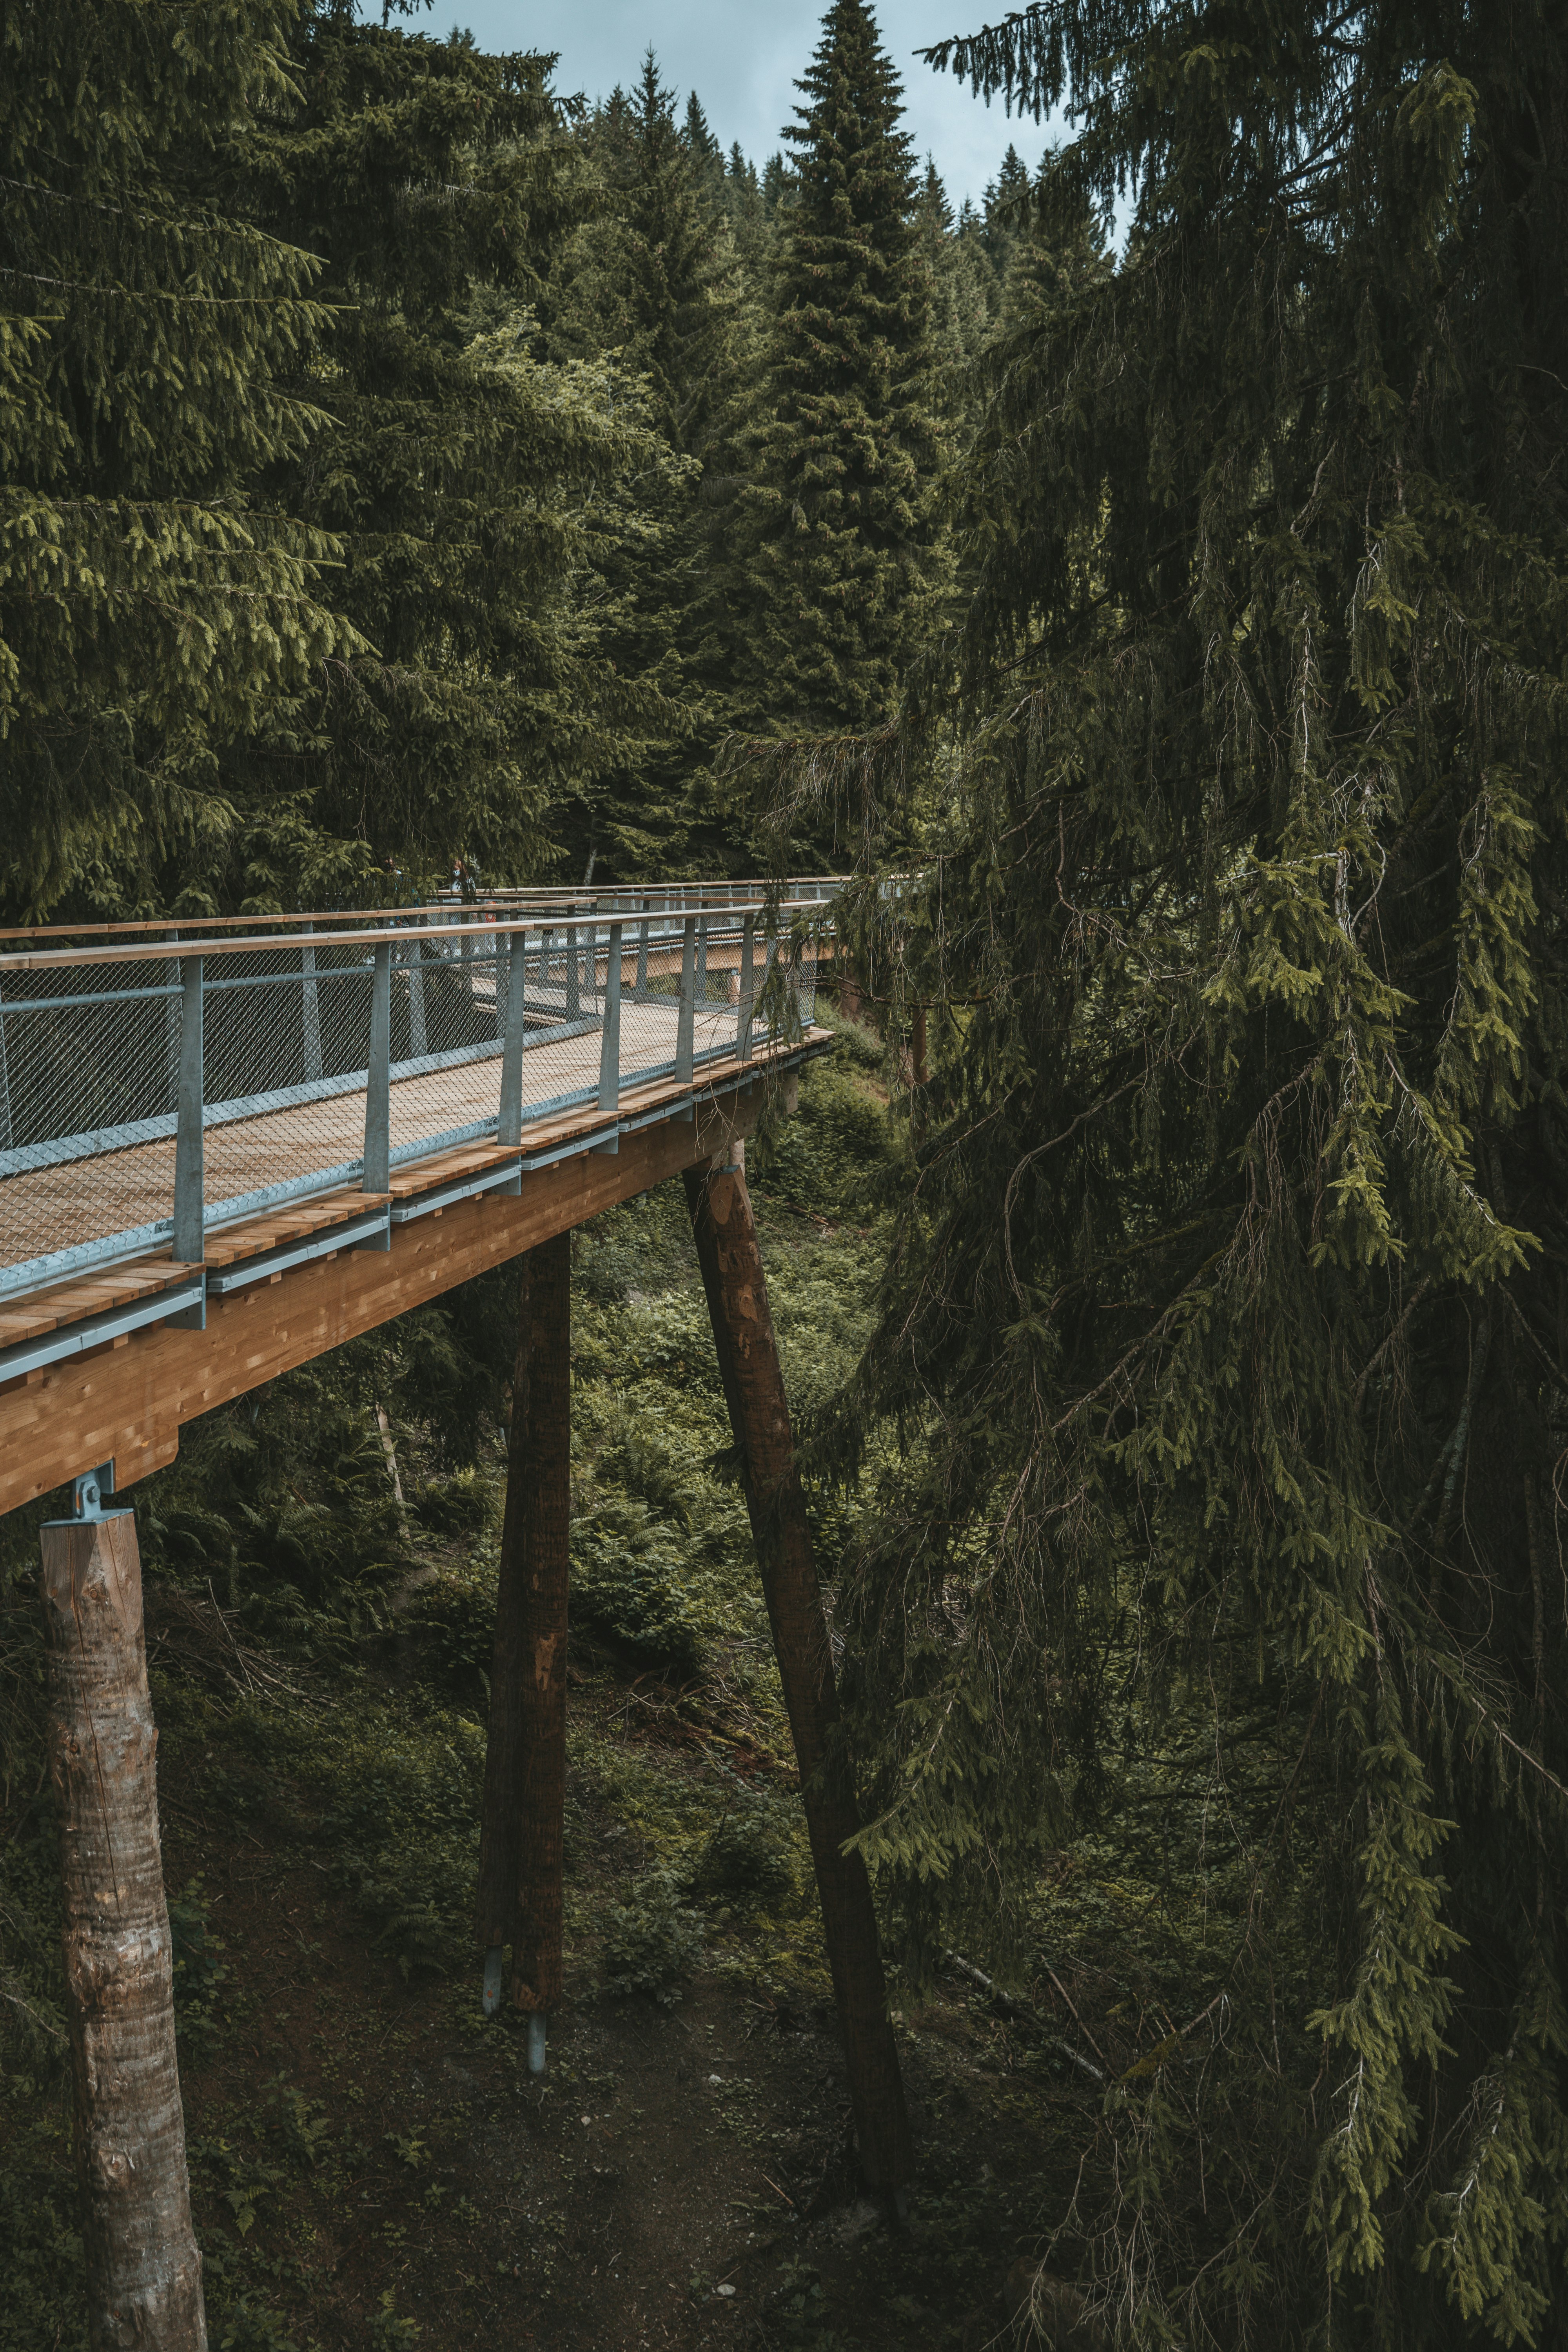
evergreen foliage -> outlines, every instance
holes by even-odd
[[[791,732],[847,730],[874,725],[891,709],[901,666],[930,618],[940,575],[930,491],[935,458],[927,272],[922,262],[910,145],[900,127],[901,89],[864,0],[833,0],[811,68],[799,86],[805,102],[785,134],[795,152],[789,205],[783,213],[765,384],[752,437],[752,479],[731,530],[729,588],[739,700],[757,730]]]
[[[347,838],[421,884],[445,873],[457,853],[489,880],[526,880],[579,846],[601,777],[677,721],[652,675],[606,666],[602,634],[615,616],[584,593],[605,541],[617,541],[626,477],[661,461],[659,446],[636,418],[617,414],[602,368],[541,363],[531,311],[554,253],[594,202],[540,56],[485,57],[463,36],[440,43],[358,23],[340,0],[322,0],[302,16],[295,58],[299,104],[257,123],[232,156],[236,201],[326,257],[323,289],[340,308],[314,380],[331,427],[289,491],[305,512],[340,534],[347,562],[340,599],[375,653],[235,761],[237,794],[261,813],[266,871]]]
[[[611,600],[604,625],[604,647],[618,675],[657,674],[683,697],[682,726],[665,741],[635,747],[597,792],[589,849],[607,879],[670,872],[677,861],[711,865],[720,853],[712,839],[691,838],[706,765],[727,726],[727,679],[717,618],[718,589],[709,557],[715,499],[730,476],[750,344],[745,275],[731,228],[722,163],[697,105],[682,131],[651,49],[631,96],[619,92],[587,131],[586,151],[608,184],[605,211],[574,236],[548,294],[549,349],[593,356],[612,371],[620,395],[657,435],[668,457],[639,469],[599,567]]]
[[[0,22],[0,771],[5,900],[12,916],[42,917],[76,887],[99,885],[134,901],[156,864],[227,839],[232,821],[215,769],[222,742],[265,728],[273,699],[298,695],[362,647],[352,624],[331,609],[321,567],[338,547],[266,489],[266,477],[308,458],[323,422],[299,364],[326,329],[316,261],[295,244],[226,215],[212,185],[225,125],[289,102],[287,2],[191,10],[150,0],[3,0]]]
[[[976,224],[956,220],[934,163],[928,160],[918,212],[921,248],[931,294],[930,330],[934,362],[933,403],[946,422],[958,425],[969,401],[969,369],[988,338],[999,305],[997,281],[984,249]]]
[[[905,1903],[915,1958],[970,1933],[1029,1952],[1041,1888],[1094,1838],[1129,1858],[1154,1804],[1168,1849],[1154,1898],[1173,1906],[1172,1852],[1207,1874],[1217,1908],[1163,1987],[1164,2037],[1108,2092],[1071,2206],[1043,2217],[1132,2339],[1165,2344],[1556,2342],[1568,2222],[1568,1744],[1561,1465],[1568,1437],[1568,1035],[1563,693],[1564,175],[1568,47],[1558,21],[1528,5],[1132,9],[1047,0],[932,58],[1041,111],[1071,92],[1083,129],[1047,167],[959,483],[972,591],[963,625],[915,674],[893,757],[865,771],[895,807],[902,777],[950,776],[949,846],[897,903],[904,947],[887,984],[931,1002],[940,1049],[912,1195],[855,1393],[859,1458],[879,1429],[900,1436],[841,1615],[858,1664],[861,1723],[880,1737],[880,1813],[865,1843]],[[1135,208],[1122,260],[1100,238],[1122,190]]]

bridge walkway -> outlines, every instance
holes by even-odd
[[[734,893],[715,908],[689,889],[679,906],[628,921],[613,901],[585,915],[559,902],[341,919],[258,936],[216,925],[98,944],[41,931],[0,959],[0,1510],[100,1465],[121,1489],[174,1454],[181,1423],[712,1153],[755,1127],[764,1096],[828,1043],[813,1016],[823,897]]]

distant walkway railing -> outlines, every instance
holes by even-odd
[[[501,894],[415,909],[0,933],[0,1299],[167,1244],[175,1261],[200,1263],[206,1234],[241,1217],[345,1184],[385,1197],[395,1169],[461,1144],[488,1140],[521,1150],[538,1122],[587,1106],[605,1114],[607,1150],[628,1121],[627,1097],[663,1080],[692,1085],[707,1065],[750,1060],[759,1043],[799,1034],[813,1020],[817,953],[835,884],[810,880],[768,893],[756,885]]]

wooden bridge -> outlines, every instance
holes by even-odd
[[[390,913],[0,935],[0,1510],[16,1507],[90,1469],[119,1492],[174,1457],[181,1423],[692,1164],[754,1128],[763,1096],[827,1042],[813,1020],[828,885],[811,882],[769,895],[752,887],[603,894],[589,905],[562,894],[531,894]]]
[[[670,1175],[682,1175],[799,1769],[864,2179],[900,2210],[911,2150],[848,1760],[838,1727],[833,1664],[741,1150],[770,1089],[786,1110],[800,1065],[832,1042],[815,1019],[817,967],[831,949],[831,883],[600,894],[518,894],[420,909],[0,934],[0,1510],[75,1481],[73,1513],[42,1529],[50,1759],[61,1823],[66,1971],[91,2344],[204,2352],[206,2326],[186,2174],[134,1514],[109,1500],[175,1455],[181,1424],[509,1259],[520,1262],[520,1298],[475,1924],[489,2013],[508,2000],[528,2017],[530,2063],[543,2066],[546,2017],[560,2005],[570,1486],[570,1229]]]

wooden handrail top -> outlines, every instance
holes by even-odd
[[[681,883],[521,887],[506,886],[476,893],[471,901],[438,893],[434,899],[412,905],[336,909],[291,910],[229,916],[168,916],[118,922],[0,927],[0,940],[134,937],[177,929],[189,936],[261,924],[287,926],[331,923],[407,922],[451,908],[509,908],[521,903],[549,908],[563,905],[577,907],[608,899],[642,900],[661,895],[748,888],[753,896],[767,886],[692,881]],[[741,903],[715,898],[710,905],[686,909],[635,907],[634,912],[652,918],[664,914],[723,911]],[[848,877],[842,876],[806,877],[824,891],[836,891]],[[798,889],[799,882],[782,886]]]
[[[563,913],[532,901],[527,910],[521,907],[470,922],[412,919],[425,910],[401,910],[383,927],[268,937],[256,934],[232,938],[207,937],[193,927],[180,939],[155,940],[130,937],[121,944],[93,948],[44,947],[0,955],[0,971],[34,971],[54,966],[91,966],[323,947],[378,946],[427,936],[443,941],[548,929],[563,933],[628,924],[628,916],[619,908]],[[689,906],[683,908],[632,910],[629,922],[722,918],[740,921],[747,916],[771,912],[782,916],[814,910],[826,915],[832,901],[816,898],[768,899],[764,897],[733,903]],[[22,936],[43,940],[80,936],[73,931],[40,929]]]

